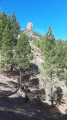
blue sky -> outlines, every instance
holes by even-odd
[[[56,39],[58,39],[67,40],[67,0],[0,0],[0,4],[1,12],[3,11],[6,12],[6,13],[11,15],[13,10],[14,10],[17,18],[21,26],[21,29],[24,28],[26,29],[26,26],[28,22],[32,22],[33,24],[33,31],[35,31],[43,35],[45,35],[45,34],[47,31],[49,26],[51,26],[53,34],[54,34]]]

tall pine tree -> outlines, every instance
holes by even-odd
[[[16,18],[15,13],[13,10],[12,17],[12,30],[11,28],[12,32],[12,42],[13,46],[17,44],[17,37],[19,33],[20,29],[20,27],[19,23]]]
[[[50,87],[50,96],[52,108],[54,106],[53,102],[54,104],[54,85],[56,84],[54,80],[55,74],[55,66],[56,68],[55,59],[55,52],[56,44],[54,36],[52,33],[51,27],[49,27],[47,32],[45,36],[44,44],[43,53],[45,57],[45,65],[44,63],[45,66],[44,67],[46,68],[46,72],[47,74],[49,83],[48,83]]]
[[[25,34],[21,34],[21,35],[17,43],[17,45],[15,51],[16,52],[15,59],[16,68],[19,70],[20,74],[20,85],[21,83],[21,79],[22,73],[25,74],[29,71],[29,61],[31,50],[31,48],[29,42],[28,36]]]
[[[51,27],[49,27],[47,33],[45,35],[44,44],[43,48],[44,46],[43,51],[44,54],[46,59],[50,59],[48,58],[51,57],[54,55],[55,49],[55,39],[53,34],[52,33]]]
[[[2,46],[1,51],[2,61],[1,62],[3,67],[6,68],[6,71],[8,67],[9,68],[11,64],[11,62],[13,55],[11,43],[11,35],[9,29],[8,24],[7,24],[3,33],[2,42]]]

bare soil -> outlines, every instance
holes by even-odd
[[[19,83],[17,81],[17,79],[13,79],[3,75],[3,74],[0,73],[0,120],[66,120],[67,115],[65,114],[66,115],[61,114],[61,113],[56,107],[52,108],[51,106],[46,103],[44,103],[37,99],[33,97],[33,99],[31,99],[26,103],[24,103],[22,97],[18,96],[16,91],[16,88],[14,86],[14,82],[15,84]]]

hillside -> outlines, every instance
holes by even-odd
[[[46,71],[42,66],[42,62],[44,62],[44,58],[41,53],[41,50],[37,47],[34,45],[33,41],[30,41],[30,45],[31,45],[32,52],[34,56],[33,61],[32,59],[30,63],[31,65],[31,69],[33,73],[33,77],[32,75],[28,80],[28,78],[24,79],[22,83],[27,86],[30,91],[30,92],[26,94],[29,96],[29,101],[26,103],[24,103],[22,97],[21,98],[18,92],[18,84],[19,74],[15,73],[9,73],[9,76],[7,77],[5,72],[0,71],[0,119],[5,120],[22,120],[22,119],[27,120],[31,120],[29,119],[36,120],[44,120],[42,119],[49,120],[66,120],[67,102],[67,89],[65,85],[64,81],[59,81],[59,85],[58,85],[62,90],[63,97],[61,98],[63,102],[55,107],[53,108],[51,107],[51,103],[49,99],[49,93],[48,84],[47,80],[45,83],[42,79],[43,78],[44,80],[46,76],[44,75],[43,77],[43,73],[47,72]],[[43,95],[46,94],[46,98],[42,101],[39,99],[40,95]],[[16,85],[17,87],[17,88],[15,87]],[[36,39],[36,36],[35,37]]]
[[[42,62],[45,62],[43,57],[41,53],[41,50],[34,45],[33,42],[34,41],[30,42],[30,44],[33,50],[32,49],[34,56],[33,63],[35,63],[38,67],[38,69],[41,69],[39,70],[43,72],[39,72],[41,73],[35,76],[39,79],[39,84],[40,88],[44,88],[46,92],[46,101],[44,102],[51,104],[49,100],[50,89],[49,91],[48,87],[49,89],[49,83],[47,81],[43,81],[42,78],[45,80],[46,76],[45,75],[46,70],[44,70],[44,68],[42,66]],[[63,97],[61,98],[62,100],[60,101],[64,101],[61,105],[57,106],[59,110],[63,113],[66,113],[67,105],[67,88],[65,84],[65,81],[58,81],[57,77],[55,81],[58,82],[57,88],[58,87],[60,87],[62,91]],[[43,76],[41,75],[44,74]],[[44,82],[45,82],[45,83],[44,84]]]
[[[10,78],[5,76],[5,74],[0,72],[0,119],[5,120],[17,120],[15,119],[20,120],[31,120],[29,119],[36,120],[44,120],[42,119],[49,120],[57,120],[61,119],[62,120],[66,120],[66,116],[65,114],[63,115],[56,107],[52,108],[49,104],[42,102],[35,97],[31,94],[31,97],[28,98],[30,99],[29,102],[25,103],[24,104],[22,97],[19,96],[17,92],[17,88],[16,90],[15,85],[19,84],[18,83],[17,78],[16,80],[17,75],[12,77],[16,77],[14,78],[10,77]],[[36,90],[35,86],[33,90],[30,86],[30,91],[31,89],[34,93],[34,89],[36,92]],[[37,89],[40,90],[40,89],[41,88]],[[34,98],[31,98],[32,97]]]
[[[11,17],[4,12],[0,13],[0,119],[3,120],[67,120],[67,41],[57,40],[55,38],[53,34],[52,33],[51,27],[49,26],[48,30],[45,35],[46,36],[43,36],[33,31],[33,23],[29,22],[27,25],[27,29],[23,30],[25,29],[20,30],[20,26],[18,21],[16,18],[14,10]]]

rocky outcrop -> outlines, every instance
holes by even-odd
[[[27,25],[27,30],[28,30],[32,31],[33,29],[33,25],[30,21]]]
[[[27,25],[27,29],[24,30],[24,33],[31,37],[33,34],[33,30],[32,32],[33,28],[33,25],[30,21]]]

